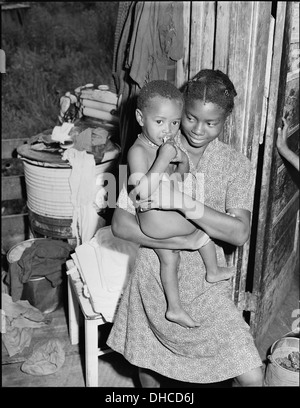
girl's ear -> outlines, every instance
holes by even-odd
[[[142,127],[144,126],[143,119],[143,115],[141,110],[140,109],[136,109],[135,113],[136,117],[136,119],[139,125]]]

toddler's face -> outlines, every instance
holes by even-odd
[[[143,133],[154,143],[160,146],[165,140],[174,138],[179,129],[181,120],[183,105],[181,101],[175,99],[171,100],[166,98],[158,97],[154,97],[149,102],[148,106],[143,110],[140,124],[142,127]]]

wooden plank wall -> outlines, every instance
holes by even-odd
[[[176,80],[175,85],[180,89],[189,79],[189,63],[190,45],[189,47],[190,39],[190,21],[191,5],[189,1],[183,1],[183,33],[184,57],[177,62],[176,67]]]
[[[189,78],[192,78],[200,69],[213,67],[213,62],[214,44],[215,40],[214,36],[215,28],[215,1],[205,2],[197,2],[191,1],[191,22],[190,52]]]
[[[252,198],[257,197],[257,203],[253,209],[253,220],[251,238],[242,248],[238,248],[228,259],[237,269],[232,296],[241,312],[247,308],[247,298],[251,301],[251,310],[250,324],[253,334],[257,336],[264,331],[278,309],[288,288],[292,273],[298,258],[295,252],[298,237],[295,229],[299,215],[297,211],[298,199],[293,178],[287,174],[283,163],[277,164],[281,160],[276,153],[276,131],[278,124],[278,112],[283,110],[283,105],[288,106],[292,113],[293,134],[289,137],[291,145],[296,143],[294,134],[299,126],[299,91],[297,91],[299,72],[299,39],[297,44],[297,27],[292,27],[293,37],[292,44],[283,43],[283,32],[287,30],[286,9],[292,8],[284,2],[278,2],[276,20],[272,15],[274,5],[270,2],[257,2],[184,2],[184,31],[185,57],[177,63],[177,86],[181,85],[203,68],[212,68],[219,69],[228,74],[236,87],[237,95],[234,111],[227,121],[222,137],[224,141],[246,155],[250,159],[256,182],[252,187]],[[287,73],[286,94],[281,95],[282,90],[279,75],[282,70],[282,50],[288,46],[292,49],[287,65],[295,67]],[[250,290],[250,298],[245,290]],[[258,299],[257,305],[252,301]]]
[[[262,123],[264,119],[264,100],[265,80],[267,73],[267,68],[269,36],[271,21],[271,2],[218,2],[217,9],[216,37],[214,61],[214,68],[219,69],[227,73],[233,82],[237,92],[234,111],[227,121],[223,135],[223,140],[247,156],[251,161],[254,177],[256,177],[258,156],[259,142],[263,128]],[[234,255],[233,263],[237,265],[237,273],[235,278],[233,298],[242,311],[245,306],[245,292],[250,242],[250,239],[242,248],[238,248]],[[252,185],[252,197],[254,194],[256,185]]]
[[[272,321],[278,312],[281,304],[287,295],[295,272],[297,273],[299,258],[299,173],[288,163],[279,156],[276,146],[277,127],[281,125],[281,118],[286,108],[290,113],[291,127],[288,140],[290,147],[299,155],[299,27],[297,37],[294,27],[298,25],[299,9],[299,2],[279,2],[277,7],[276,26],[274,44],[274,54],[272,66],[269,107],[268,111],[260,204],[257,247],[255,263],[255,274],[254,289],[259,297],[257,312],[251,318],[251,325],[258,344],[262,339]],[[282,49],[282,55],[278,51]],[[298,60],[294,61],[296,55]]]
[[[238,94],[234,111],[227,121],[222,138],[226,142],[245,154],[251,160],[254,174],[256,175],[258,148],[264,121],[264,95],[271,16],[271,2],[193,2],[184,2],[184,32],[185,56],[177,65],[177,85],[181,85],[203,68],[212,68],[219,69],[228,74],[235,86]],[[237,266],[237,272],[233,296],[237,304],[241,303],[241,310],[243,305],[249,250],[249,242],[239,249],[227,260]],[[254,185],[252,193],[254,196]]]

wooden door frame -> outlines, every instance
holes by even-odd
[[[275,180],[277,176],[277,172],[275,156],[276,144],[276,130],[281,124],[285,100],[287,68],[289,52],[290,27],[291,7],[292,5],[285,2],[277,2],[277,7],[275,28],[273,49],[274,49],[271,68],[266,126],[262,147],[264,152],[261,156],[261,171],[258,195],[256,198],[257,205],[256,220],[257,224],[255,234],[252,238],[255,242],[251,253],[254,259],[250,273],[253,274],[252,292],[256,299],[256,305],[250,316],[250,322],[251,332],[259,343],[260,337],[266,332],[267,327],[262,328],[260,322],[260,315],[259,311],[264,301],[263,280],[264,272],[267,267],[268,258],[268,254],[266,250],[267,243],[270,242],[272,230],[272,211],[270,211],[270,205],[273,201]],[[295,242],[299,239],[296,237]]]

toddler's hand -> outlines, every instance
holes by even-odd
[[[169,161],[167,162],[172,162],[173,160],[177,155],[177,149],[175,145],[175,143],[173,139],[168,139],[162,144],[159,150],[159,155],[163,155],[164,159],[167,160]]]
[[[181,191],[178,189],[176,183],[170,179],[165,178],[159,182],[159,186],[152,194],[150,198],[146,200],[141,200],[139,203],[140,207],[145,210],[148,209],[163,209],[167,210],[176,209],[182,208],[182,201],[183,199]]]

